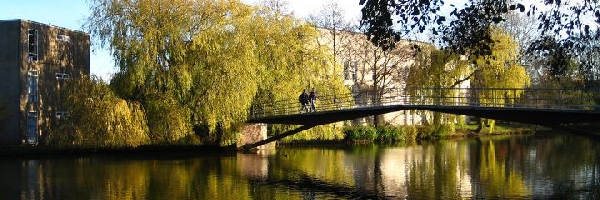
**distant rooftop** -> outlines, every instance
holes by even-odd
[[[70,31],[77,32],[85,34],[89,34],[85,32],[80,30],[74,30],[63,27],[58,26],[49,24],[42,23],[30,20],[22,19],[11,19],[1,20],[0,18],[0,23],[9,22],[19,22],[17,21],[26,22],[32,24],[36,24],[45,26],[49,26],[53,28],[65,30]]]

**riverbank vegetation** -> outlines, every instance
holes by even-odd
[[[337,126],[337,128],[332,128],[332,126],[317,127],[285,138],[277,143],[281,145],[308,144],[317,144],[321,143],[330,144],[341,144],[345,143],[360,144],[389,144],[429,140],[437,140],[461,138],[470,138],[493,135],[533,134],[538,131],[546,131],[550,129],[539,126],[504,122],[491,125],[488,121],[484,120],[482,127],[477,120],[470,123],[463,122],[455,124],[451,123],[443,124],[438,126],[430,125],[387,125],[383,126],[359,125]],[[279,126],[271,126],[268,132],[275,135],[294,129],[289,126],[274,128]],[[325,134],[330,137],[324,137]]]
[[[493,135],[504,134],[508,135],[513,134],[528,134],[533,133],[540,127],[534,126],[528,126],[520,124],[501,124],[496,126],[492,132],[490,126],[485,126],[483,134],[476,131],[480,128],[478,124],[474,124],[458,126],[451,124],[446,124],[439,126],[409,125],[401,126],[383,126],[379,127],[365,126],[350,126],[343,129],[344,136],[344,140],[348,142],[369,143],[386,143],[407,142],[418,140],[433,140],[459,138],[470,137],[475,137],[487,135]]]

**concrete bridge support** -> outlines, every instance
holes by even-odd
[[[304,125],[302,126],[297,128],[281,134],[273,136],[269,138],[266,138],[266,130],[265,133],[265,139],[253,143],[249,143],[242,145],[238,144],[238,150],[246,152],[256,152],[260,146],[270,144],[275,145],[272,142],[283,138],[300,132],[311,128],[317,126],[315,125]]]
[[[248,124],[244,125],[240,134],[238,137],[237,142],[237,148],[239,149],[245,145],[252,144],[254,144],[260,141],[267,139],[267,124],[261,123],[251,123],[253,124]],[[275,148],[275,143],[270,143],[272,144],[266,144],[254,147],[258,150],[259,149],[268,149]]]

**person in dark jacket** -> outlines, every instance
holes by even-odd
[[[301,113],[303,112],[301,111],[305,111],[305,113],[309,112],[308,107],[309,100],[309,96],[306,91],[306,89],[304,89],[302,93],[301,93],[299,97],[299,101],[301,104],[300,114]]]
[[[311,107],[311,109],[310,107],[311,112],[316,112],[316,102],[317,96],[316,92],[314,88],[312,88],[312,90],[309,95],[309,99]]]

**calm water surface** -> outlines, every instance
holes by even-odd
[[[350,198],[395,199],[526,198],[551,198],[600,199],[600,141],[566,134],[558,135],[504,136],[465,140],[440,141],[396,146],[383,146],[286,148],[253,154],[209,155],[175,155],[99,156],[37,159],[33,160],[0,159],[0,199],[345,199]]]

